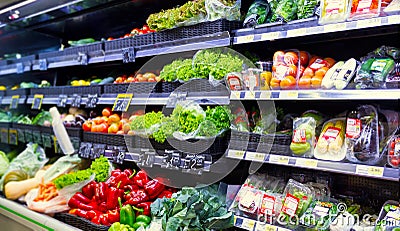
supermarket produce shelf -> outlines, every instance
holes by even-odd
[[[234,226],[241,229],[251,231],[290,231],[290,229],[288,229],[269,224],[260,222],[255,220],[239,216],[235,215],[234,218]]]
[[[54,230],[75,231],[80,230],[69,225],[59,221],[49,216],[38,213],[33,211],[22,205],[10,200],[4,198],[0,198],[0,214],[4,215],[17,222],[25,226],[30,229],[35,230],[50,230],[48,231]]]
[[[258,162],[266,163],[289,166],[332,172],[352,175],[363,176],[371,178],[375,178],[384,180],[395,181],[399,181],[399,169],[379,166],[371,166],[367,165],[357,164],[342,162],[337,162],[313,159],[296,157],[279,155],[261,153],[255,152],[234,150],[230,150],[226,153],[228,158],[240,159]]]
[[[12,96],[4,96],[2,99],[0,96],[0,105],[10,105],[13,99]],[[20,95],[18,100],[18,104],[24,104],[26,99],[26,96]]]
[[[400,90],[390,89],[384,89],[368,90],[365,89],[361,90],[293,90],[271,91],[231,91],[230,98],[232,100],[286,100],[290,99],[305,100],[329,100],[340,99],[363,100],[395,100],[400,99]]]
[[[310,26],[307,21],[304,24],[300,23],[296,24],[296,23],[291,24],[291,23],[285,25],[270,27],[263,27],[259,24],[258,28],[252,29],[238,29],[235,33],[233,44],[241,44],[264,41],[270,41],[280,39],[297,37],[328,33],[362,29],[395,25],[400,23],[400,15],[393,15],[389,16],[367,19],[354,21],[323,25],[318,25]]]

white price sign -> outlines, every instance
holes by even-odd
[[[246,152],[246,155],[245,160],[255,161],[259,162],[263,162],[265,160],[266,154],[262,153],[252,152]]]

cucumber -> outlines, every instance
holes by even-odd
[[[68,41],[68,44],[72,46],[76,46],[88,44],[95,42],[96,40],[92,38],[84,38],[86,39],[82,39],[75,41]]]
[[[344,64],[344,61],[339,61],[332,67],[328,70],[323,79],[321,83],[321,87],[324,89],[331,89],[334,85],[334,80],[341,70],[341,68]]]
[[[108,77],[104,79],[100,82],[98,83],[100,84],[104,84],[113,83],[114,79],[113,77]]]
[[[91,85],[95,85],[99,84],[102,80],[103,79],[95,79],[91,81],[90,84]]]
[[[347,60],[343,66],[342,65],[341,70],[336,77],[334,81],[334,85],[336,89],[341,90],[345,88],[348,84],[356,72],[357,62],[354,58],[350,58],[352,59]]]

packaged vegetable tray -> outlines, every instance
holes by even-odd
[[[313,201],[308,208],[305,213],[301,216],[300,220],[301,226],[306,227],[309,231],[313,230],[318,231],[329,231],[330,225],[335,219],[338,213],[337,205],[331,202]]]
[[[290,179],[287,184],[283,193],[284,197],[283,203],[281,211],[281,215],[285,218],[285,221],[290,221],[290,218],[296,215],[299,217],[304,214],[307,209],[312,201],[314,196],[314,194],[311,188],[292,179]]]
[[[386,201],[382,207],[380,212],[379,217],[376,223],[375,231],[377,231],[396,230],[396,226],[398,231],[399,230],[400,224],[400,210],[399,201],[390,200]]]
[[[370,18],[379,16],[381,8],[381,0],[352,0],[351,3],[350,13],[348,19],[349,21],[353,20],[357,20]]]
[[[316,122],[313,117],[302,117],[300,118],[295,118],[293,122],[293,132],[292,141],[290,145],[290,148],[292,152],[293,156],[302,157],[312,157],[315,144],[315,134]]]
[[[346,128],[346,118],[335,118],[337,119],[332,119],[326,122],[325,123],[322,130],[315,148],[314,151],[314,157],[318,159],[324,160],[337,161],[342,161],[346,156],[345,134]]]
[[[349,0],[322,0],[321,3],[321,15],[319,20],[319,24],[324,25],[324,24],[337,23],[346,21],[347,18],[349,13]]]
[[[399,168],[400,156],[400,135],[394,135],[390,140],[387,147],[387,161],[389,164],[391,166],[395,168]]]
[[[260,206],[258,212],[258,221],[263,222],[271,223],[275,223],[275,222],[279,215],[282,208],[282,202],[284,198],[283,194],[275,193],[263,192],[262,198],[261,199]]]
[[[294,50],[276,51],[273,57],[272,76],[270,84],[270,88],[273,90],[292,90],[297,89],[297,84],[300,77],[301,72],[300,57],[300,53],[298,50],[292,49]]]

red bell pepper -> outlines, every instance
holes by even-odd
[[[95,189],[97,184],[95,181],[92,181],[90,182],[82,188],[82,194],[91,200],[93,197],[95,193]]]
[[[105,182],[101,182],[99,183],[98,183],[95,189],[95,196],[94,196],[96,201],[100,203],[103,202],[105,202],[107,198],[107,190],[108,186]]]
[[[153,203],[151,202],[143,202],[136,205],[137,206],[132,206],[133,209],[137,211],[136,214],[136,216],[141,215],[151,216],[151,210],[150,205]]]
[[[73,195],[68,202],[68,206],[71,208],[77,208],[88,211],[90,210],[94,210],[96,209],[94,206],[90,205],[88,205],[91,201],[82,194],[78,192]]]
[[[140,203],[148,201],[150,199],[149,197],[144,190],[140,189],[138,190],[130,192],[128,195],[125,195],[125,199],[126,201],[124,204],[136,205]]]
[[[136,185],[125,185],[124,188],[125,191],[130,192],[134,191],[139,189],[140,188]]]
[[[158,181],[160,180],[154,179],[145,184],[144,188],[151,200],[155,198],[165,189],[165,185],[164,185]]]
[[[127,169],[122,172],[119,172],[115,173],[114,177],[110,182],[109,184],[114,187],[118,187],[122,188],[126,185],[130,185],[135,183],[133,181],[131,178],[134,176],[135,172],[129,169]]]
[[[107,212],[109,224],[110,222],[111,224],[117,222],[121,221],[120,220],[120,213],[118,209],[113,209],[115,210],[110,210]]]
[[[147,173],[146,175],[145,171],[141,170],[133,177],[133,182],[140,187],[143,188],[145,184],[149,181],[148,178]]]
[[[101,213],[101,212],[94,210],[87,211],[80,209],[72,209],[68,212],[71,214],[76,215],[78,216],[86,219],[89,220],[93,219],[96,215],[100,215]]]
[[[157,197],[158,198],[165,198],[163,197],[167,198],[171,198],[173,193],[172,192],[168,190],[165,190],[161,192]]]
[[[118,207],[118,198],[123,196],[125,190],[113,187],[109,187],[107,194],[106,206],[108,210],[110,210],[114,209]]]
[[[104,213],[108,211],[107,207],[107,203],[105,202],[101,202],[98,206],[98,210]]]
[[[91,220],[92,223],[100,225],[101,223],[101,212],[100,214],[96,214]]]
[[[110,226],[111,225],[108,218],[108,214],[106,213],[102,214],[100,216],[100,224],[107,226]]]

